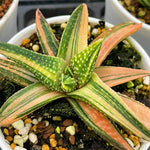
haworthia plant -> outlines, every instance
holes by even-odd
[[[36,13],[36,25],[39,38],[44,54],[38,54],[17,46],[0,42],[0,53],[9,58],[4,60],[0,58],[0,75],[5,76],[11,80],[14,79],[11,77],[17,78],[15,82],[27,87],[16,93],[4,103],[0,110],[0,126],[5,126],[17,120],[56,99],[63,97],[67,99],[82,120],[88,125],[98,134],[119,149],[132,149],[116,128],[112,122],[114,121],[141,137],[147,140],[150,140],[150,133],[148,124],[149,119],[143,120],[142,116],[137,112],[137,108],[144,112],[143,107],[145,108],[142,104],[132,101],[128,98],[113,91],[110,87],[141,77],[149,75],[150,71],[139,70],[126,68],[106,67],[101,67],[95,68],[95,64],[98,67],[117,43],[138,30],[141,26],[141,24],[131,23],[127,23],[119,25],[106,31],[102,37],[95,39],[93,43],[88,46],[87,44],[88,26],[88,13],[86,4],[82,4],[75,9],[68,21],[60,42],[59,44],[50,27],[44,18],[42,14],[38,9]],[[150,109],[146,107],[146,112],[150,113]],[[107,124],[108,127],[100,125],[102,123]],[[96,121],[101,118],[102,122]],[[113,130],[109,131],[109,126]],[[10,77],[6,74],[11,74]],[[108,117],[107,119],[104,114]]]

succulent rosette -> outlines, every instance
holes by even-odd
[[[111,87],[142,77],[150,75],[150,71],[139,69],[134,69],[110,66],[101,66],[102,63],[113,48],[121,41],[138,30],[143,25],[132,22],[121,24],[107,30],[88,45],[87,41],[88,37],[88,12],[86,4],[81,4],[72,13],[63,33],[60,44],[53,33],[51,28],[38,8],[36,12],[36,26],[38,35],[44,54],[40,54],[36,52],[33,52],[21,47],[6,43],[0,43],[0,53],[8,58],[0,58],[0,76],[6,77],[11,80],[25,87],[13,95],[4,103],[0,109],[0,127],[6,126],[47,104],[57,99],[63,98],[67,100],[82,120],[99,135],[119,149],[124,149],[131,150],[133,149],[115,126],[113,122],[115,122],[136,135],[146,140],[150,141],[150,123],[149,125],[150,115],[146,115],[143,119],[143,114],[150,114],[150,109],[139,102],[119,93],[116,93]]]

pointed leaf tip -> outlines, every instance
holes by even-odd
[[[88,10],[86,4],[81,4],[75,9],[70,17],[69,22],[68,20],[67,26],[66,26],[62,36],[58,52],[58,57],[62,58],[67,61],[68,64],[70,60],[73,56],[81,51],[87,47],[87,43],[88,29]]]
[[[41,45],[44,53],[51,56],[56,56],[56,55],[58,51],[59,43],[54,34],[52,31],[51,27],[50,26],[47,22],[43,15],[39,9],[37,9],[36,12],[36,21],[35,19],[37,31],[40,42]]]

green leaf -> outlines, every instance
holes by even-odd
[[[93,75],[90,81],[82,88],[70,93],[67,95],[78,100],[84,101],[85,102],[89,104],[96,109],[104,114],[109,118],[110,118],[125,128],[126,128],[136,135],[147,140],[150,140],[150,132],[141,122],[134,114],[134,113],[124,102],[118,95],[116,92],[115,92],[99,79],[99,78],[94,72]]]
[[[60,58],[49,56],[45,55],[30,51],[24,48],[17,46],[5,43],[0,43],[0,53],[11,59],[15,61],[21,65],[25,67],[33,73],[37,78],[37,79],[52,90],[62,91],[59,85],[59,79],[64,70],[66,66],[66,64],[64,60]]]
[[[43,52],[48,55],[52,56],[56,56],[58,51],[59,43],[54,34],[52,31],[51,27],[50,26],[47,22],[42,14],[39,9],[37,9],[36,14],[36,26],[39,39],[40,43],[42,47]]]
[[[87,6],[84,4],[82,4],[77,7],[72,14],[63,33],[59,47],[58,54],[57,56],[66,60],[68,64],[70,60],[75,54],[76,54],[87,47],[88,25],[88,17]]]
[[[141,28],[142,24],[140,24],[132,22],[126,22],[128,23],[123,23],[115,26],[111,28],[110,28],[103,33],[94,40],[93,39],[92,43],[103,37],[104,39],[99,55],[97,60],[96,67],[100,66],[101,64],[105,59],[110,52],[118,43],[132,34]]]
[[[37,82],[37,80],[35,76],[27,70],[16,63],[15,62],[5,58],[0,57],[0,76],[4,77],[22,86],[27,86],[35,82]]]
[[[73,71],[74,78],[79,82],[77,82],[78,84],[78,88],[80,88],[86,84],[89,80],[90,79],[94,69],[98,54],[100,50],[100,48],[102,44],[102,40],[103,39],[99,40],[92,44],[84,50],[77,54],[72,58],[70,62],[70,66]]]
[[[61,93],[49,90],[47,87],[38,82],[38,83],[31,84],[31,85],[19,91],[10,97],[2,106],[0,110],[0,127],[2,126],[6,126],[21,118],[34,111],[43,106],[56,99],[61,98],[66,96]]]
[[[139,78],[150,75],[150,71],[146,70],[138,69],[134,69],[122,67],[106,66],[102,66],[97,68],[93,71],[100,77],[100,79],[104,82],[110,87],[112,87],[129,81]]]
[[[144,7],[148,7],[146,8],[150,9],[150,0],[138,0],[140,4],[141,3]]]
[[[67,99],[78,115],[84,122],[84,123],[94,131],[97,133],[95,134],[97,134],[110,143],[114,145],[113,146],[119,149],[126,150],[132,150],[132,148],[131,147],[123,137],[120,132],[116,128],[111,121],[106,118],[103,114],[99,112],[95,109],[89,105],[81,101],[79,101],[72,99],[67,98]]]

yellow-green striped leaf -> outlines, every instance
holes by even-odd
[[[66,96],[58,92],[49,90],[47,87],[38,82],[33,84],[19,91],[13,95],[4,103],[0,109],[0,127],[2,126],[6,126],[21,118],[43,106],[56,99],[61,98]]]
[[[0,76],[4,77],[22,86],[27,86],[33,83],[37,82],[37,80],[35,76],[30,72],[13,61],[10,60],[5,58],[0,57]]]
[[[68,94],[69,96],[78,100],[81,100],[89,104],[93,107],[107,116],[107,117],[112,119],[118,123],[125,128],[129,129],[130,131],[138,136],[143,138],[147,140],[150,140],[150,133],[149,129],[147,129],[135,115],[133,112],[118,95],[116,92],[115,92],[104,83],[99,78],[94,72],[93,75],[90,81],[82,88]]]
[[[75,54],[76,54],[87,47],[88,25],[88,15],[87,6],[84,4],[82,4],[77,7],[72,14],[63,33],[60,43],[57,57],[64,58],[62,59],[66,60],[68,64],[70,60]]]
[[[36,19],[35,19],[37,31],[40,43],[42,47],[43,52],[48,55],[52,56],[56,56],[58,51],[59,43],[54,34],[52,31],[51,27],[50,26],[47,22],[42,14],[39,9],[37,9],[36,14]]]
[[[0,43],[0,53],[13,60],[30,70],[37,78],[41,82],[52,90],[62,91],[59,85],[59,79],[64,70],[66,66],[66,62],[62,59],[57,57],[50,56],[33,52],[24,48],[9,44],[5,43]]]

